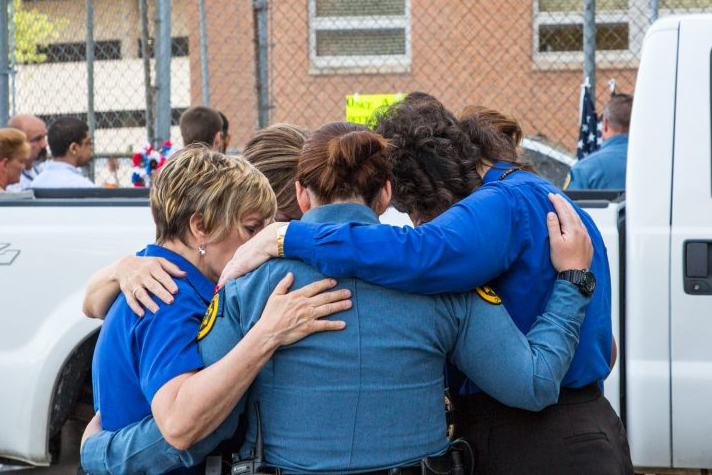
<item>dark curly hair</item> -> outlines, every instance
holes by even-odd
[[[377,112],[374,123],[376,131],[392,143],[389,156],[393,169],[393,205],[400,211],[431,219],[470,194],[483,184],[478,171],[483,161],[480,149],[469,137],[453,114],[431,95],[419,91],[410,94],[402,101]]]

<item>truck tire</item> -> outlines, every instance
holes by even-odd
[[[54,463],[58,460],[61,449],[61,431],[67,420],[74,417],[79,419],[86,423],[93,414],[92,404],[91,368],[93,353],[99,333],[96,331],[77,347],[72,352],[65,363],[55,385],[50,411],[49,440],[49,449]]]

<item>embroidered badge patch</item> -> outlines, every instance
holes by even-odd
[[[216,293],[214,296],[210,304],[207,309],[199,329],[197,340],[200,340],[206,336],[212,329],[214,325],[218,312],[220,305],[220,297],[221,293]]]
[[[484,300],[489,303],[495,305],[499,305],[503,303],[501,299],[490,286],[482,286],[476,288],[477,294]]]

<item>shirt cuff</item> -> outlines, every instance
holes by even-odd
[[[84,471],[89,474],[96,475],[110,474],[106,464],[106,456],[109,445],[115,433],[103,430],[87,439],[82,446],[80,451],[81,465]]]
[[[577,286],[568,281],[557,279],[555,282],[552,295],[546,307],[546,312],[555,314],[579,323],[583,322],[584,316],[584,309],[591,299],[583,295]]]
[[[286,231],[284,239],[284,257],[291,259],[304,259],[308,257],[309,249],[312,240],[313,226],[299,221],[291,221]]]

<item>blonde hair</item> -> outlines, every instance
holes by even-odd
[[[21,155],[28,155],[30,151],[30,146],[28,141],[24,132],[13,128],[0,128],[0,159],[7,158],[10,160],[18,158]]]
[[[267,177],[276,195],[278,210],[285,215],[301,214],[296,197],[295,185],[300,154],[304,144],[309,137],[309,132],[295,125],[279,123],[257,131],[253,137],[246,145],[243,151],[243,156]]]
[[[202,223],[206,233],[222,238],[236,227],[242,236],[247,236],[243,223],[244,218],[250,213],[258,213],[261,219],[273,219],[276,209],[276,199],[267,179],[247,161],[239,157],[225,155],[201,145],[192,145],[174,154],[157,173],[150,195],[151,209],[156,226],[156,242],[160,244],[172,239],[183,240],[189,228],[190,218],[196,213],[202,215]]]

